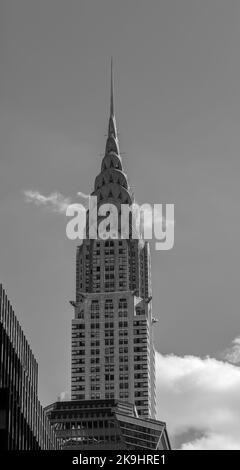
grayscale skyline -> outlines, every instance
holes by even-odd
[[[240,51],[240,6],[238,0],[187,0],[113,1],[3,0],[0,6],[1,37],[0,48],[1,81],[0,142],[0,277],[39,364],[39,395],[43,405],[53,402],[61,393],[70,392],[70,361],[72,309],[68,301],[73,298],[75,286],[75,242],[68,241],[65,231],[67,221],[63,209],[68,201],[78,201],[78,191],[88,194],[93,190],[94,180],[99,171],[105,144],[109,109],[110,59],[113,54],[115,67],[115,109],[123,164],[138,203],[175,203],[175,245],[172,251],[152,251],[153,312],[159,321],[155,329],[155,345],[157,352],[158,415],[168,423],[168,430],[173,445],[186,448],[240,448],[240,391],[239,249],[240,222],[238,215],[239,195]],[[26,191],[35,192],[35,197],[27,198]],[[57,192],[59,197],[49,196]]]

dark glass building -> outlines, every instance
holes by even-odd
[[[51,427],[37,396],[38,386],[38,365],[12,307],[1,284],[0,285],[0,450],[25,450],[58,449],[57,440],[54,431]]]

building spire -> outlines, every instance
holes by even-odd
[[[113,64],[113,59],[111,56],[111,80],[110,101],[110,113],[108,129],[108,135],[106,145],[106,154],[110,153],[110,151],[112,151],[118,155],[119,155],[119,150],[117,134],[116,122],[114,108],[114,85]]]
[[[114,117],[114,85],[113,68],[113,57],[111,57],[111,88],[110,105],[110,116]]]
[[[98,204],[102,204],[104,202],[114,201],[118,208],[122,204],[120,203],[132,205],[133,199],[128,183],[127,178],[123,170],[122,162],[120,154],[118,140],[114,106],[114,84],[113,61],[111,56],[110,83],[110,111],[106,144],[105,153],[102,161],[100,174],[97,175],[94,186],[94,191],[92,194],[96,195],[98,199]]]

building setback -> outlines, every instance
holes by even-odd
[[[57,449],[58,445],[54,430],[52,429],[48,420],[38,399],[38,365],[12,307],[3,288],[2,284],[0,284],[0,450],[38,450]]]

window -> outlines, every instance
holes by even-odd
[[[109,381],[112,380],[113,382],[114,378],[114,374],[105,374],[105,381]]]

